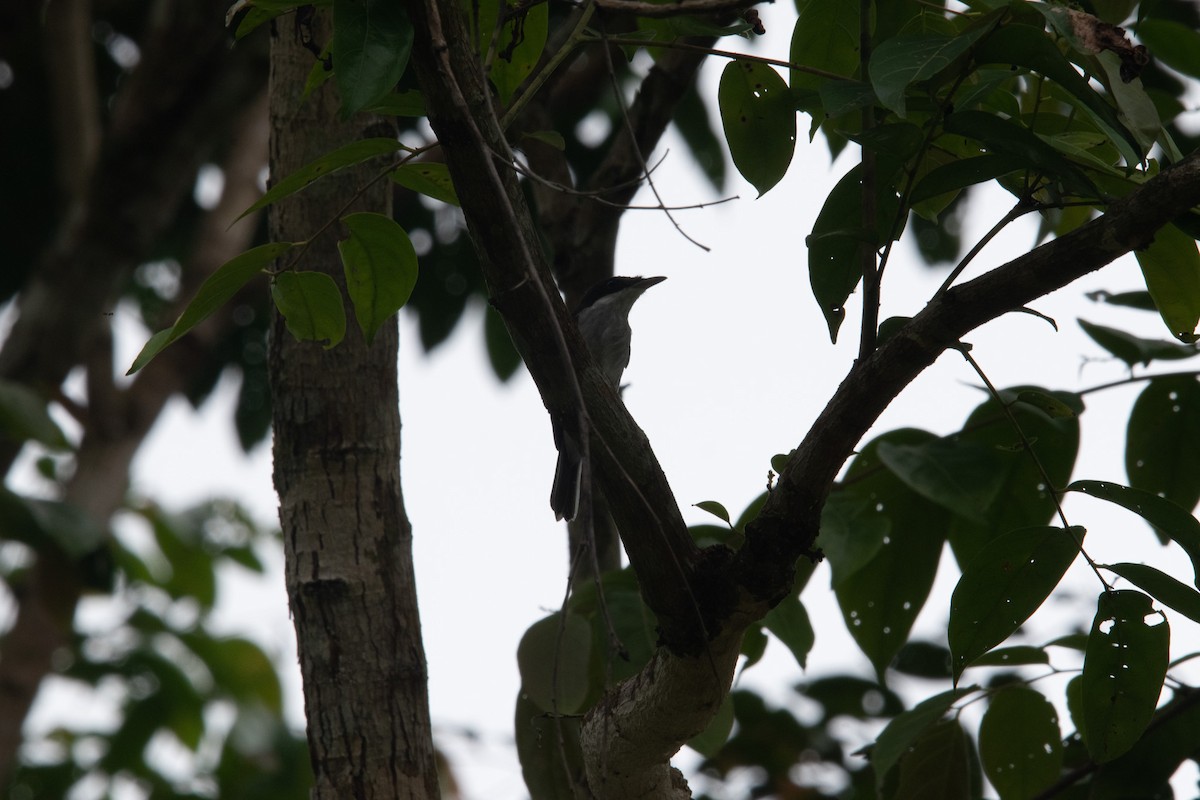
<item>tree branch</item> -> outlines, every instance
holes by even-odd
[[[882,412],[906,386],[941,354],[972,330],[1103,267],[1126,253],[1148,246],[1160,228],[1200,204],[1200,155],[1198,151],[1112,204],[1104,215],[987,273],[938,296],[867,359],[857,362],[789,460],[759,517],[747,529],[747,544],[736,554],[736,582],[754,597],[775,600],[790,591],[792,564],[812,547],[819,529],[820,513],[838,471]]]

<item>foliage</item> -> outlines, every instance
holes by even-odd
[[[1126,427],[1127,486],[1089,474],[1077,464],[1085,396],[1111,386],[1068,392],[1037,386],[994,387],[963,342],[957,347],[986,385],[986,398],[949,436],[907,428],[882,434],[861,445],[824,503],[819,540],[847,628],[875,671],[875,683],[837,675],[798,688],[822,708],[812,723],[745,690],[734,691],[693,742],[713,783],[753,768],[756,795],[974,797],[989,783],[1000,796],[1129,796],[1121,786],[1155,796],[1183,762],[1196,758],[1196,689],[1174,674],[1168,651],[1171,625],[1191,625],[1200,615],[1200,525],[1191,514],[1200,498],[1198,373],[1134,373],[1135,368],[1195,357],[1200,305],[1200,217],[1194,209],[1163,229],[1137,254],[1147,292],[1110,301],[1155,310],[1174,341],[1147,340],[1114,327],[1078,320],[1094,343],[1129,366],[1128,384],[1142,384]],[[1173,72],[1199,77],[1200,13],[1184,1],[1094,2],[1081,9],[1037,2],[974,0],[961,9],[908,0],[876,5],[866,21],[857,2],[797,0],[798,17],[786,63],[743,53],[726,65],[716,100],[733,165],[762,195],[784,179],[794,151],[798,112],[835,154],[854,141],[863,153],[830,193],[805,243],[813,296],[835,341],[861,286],[864,357],[882,340],[907,335],[909,320],[877,321],[879,294],[894,244],[912,224],[936,224],[969,200],[972,186],[994,181],[1015,199],[994,229],[1036,212],[1046,238],[1068,235],[1197,149],[1177,125],[1185,85]],[[24,767],[13,780],[37,796],[66,786],[93,769],[110,779],[118,766],[152,787],[176,790],[143,759],[146,745],[160,729],[195,751],[209,735],[204,710],[219,701],[277,712],[278,688],[262,653],[247,641],[215,639],[204,626],[214,599],[213,563],[225,559],[254,563],[247,545],[211,547],[201,525],[181,530],[152,506],[135,509],[151,525],[169,569],[162,578],[118,542],[71,523],[69,511],[12,495],[14,538],[82,560],[98,550],[112,552],[116,585],[136,588],[119,646],[104,660],[87,659],[84,641],[64,674],[93,684],[110,677],[125,687],[124,723],[115,733],[56,731],[57,758]],[[313,56],[316,79],[335,78],[349,115],[365,110],[403,115],[401,141],[367,140],[323,156],[279,182],[249,211],[283,199],[342,167],[388,156],[377,175],[434,201],[400,209],[397,220],[331,211],[356,320],[367,337],[411,298],[429,347],[443,339],[483,280],[457,257],[467,245],[459,235],[417,249],[409,231],[427,231],[465,195],[427,155],[410,118],[422,113],[405,66],[415,33],[407,15],[383,1],[332,0],[336,36]],[[524,686],[518,705],[518,751],[534,798],[561,796],[579,760],[577,721],[557,718],[591,709],[610,687],[652,662],[657,646],[654,617],[629,569],[574,590],[563,609],[534,624],[517,650]],[[490,79],[496,111],[510,122],[559,62],[543,48],[556,41],[565,53],[604,41],[655,58],[691,37],[748,36],[748,26],[679,14],[634,19],[629,30],[614,32],[546,6],[495,3],[472,6],[473,45]],[[137,371],[220,307],[257,274],[268,273],[274,301],[295,336],[335,346],[345,332],[344,300],[333,281],[302,269],[306,242],[262,244],[230,260],[205,283],[174,324],[152,337],[130,370]],[[1192,563],[1191,583],[1135,561],[1098,565],[1087,554],[1085,530],[1061,505],[1066,492],[1090,495],[1126,509],[1148,522],[1162,544],[1181,547]],[[1094,573],[1098,591],[1088,632],[1033,644],[1019,634],[1078,560]],[[791,592],[743,638],[743,669],[752,668],[775,638],[803,665],[814,641],[801,596],[812,570],[802,566]],[[949,603],[946,642],[913,642],[911,630],[946,556],[961,575]],[[20,389],[0,393],[6,434],[62,448],[63,437]],[[577,140],[575,107],[529,137],[558,145],[575,173],[590,175],[601,154]],[[693,527],[695,540],[718,551],[743,547],[759,502],[736,519],[715,502],[704,507],[727,524]],[[247,0],[234,22],[238,35],[305,4]],[[245,780],[243,740],[234,734],[203,780]],[[849,755],[835,722],[848,717],[883,724],[864,752]],[[1065,721],[1036,681],[1057,671],[1077,672],[1063,699]],[[944,682],[912,705],[889,687],[901,674]],[[510,375],[516,359],[493,319],[488,338],[496,371]],[[794,766],[808,759],[836,772],[835,789],[820,789]],[[984,240],[958,260],[934,300],[951,294]],[[201,609],[182,626],[162,609],[187,597]],[[108,738],[101,758],[81,761],[78,741]],[[608,116],[619,123],[625,108],[589,96]],[[1115,26],[1128,20],[1150,55]],[[622,63],[611,67],[618,86],[633,73]],[[163,654],[184,652],[195,676]],[[171,715],[148,711],[169,693]],[[965,712],[975,702],[986,708],[978,719]],[[692,124],[693,148],[707,140]],[[556,725],[562,746],[547,746]]]

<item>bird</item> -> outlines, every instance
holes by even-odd
[[[574,317],[590,354],[610,386],[619,391],[621,377],[630,360],[631,330],[628,319],[632,306],[648,288],[664,281],[665,277],[636,277],[614,276],[601,281],[586,292],[574,313]],[[582,474],[582,460],[577,444],[570,441],[559,425],[554,424],[554,439],[559,452],[551,494],[550,503],[557,520],[572,520],[577,512]]]

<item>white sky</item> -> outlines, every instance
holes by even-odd
[[[809,289],[804,242],[826,193],[853,162],[844,157],[831,171],[823,141],[808,146],[802,136],[790,174],[762,199],[734,173],[729,187],[743,199],[704,210],[678,212],[687,232],[713,249],[707,254],[682,239],[659,212],[629,212],[624,223],[618,259],[620,273],[669,276],[634,307],[634,355],[625,376],[627,405],[649,437],[690,523],[713,521],[691,503],[718,499],[736,516],[764,487],[769,457],[796,446],[851,364],[856,346],[858,295],[852,297],[840,344],[833,346]],[[470,797],[504,800],[526,796],[511,743],[513,704],[519,684],[514,649],[527,626],[560,605],[566,581],[565,533],[546,503],[556,458],[546,412],[525,373],[499,387],[485,362],[478,306],[431,358],[421,354],[413,320],[403,316],[400,366],[404,494],[414,531],[415,558],[435,729]],[[1127,373],[1118,361],[1082,364],[1081,356],[1103,356],[1074,323],[1076,315],[1156,338],[1168,338],[1156,315],[1094,305],[1082,297],[1090,289],[1129,290],[1140,286],[1136,263],[1126,259],[1033,306],[1058,320],[1060,332],[1028,315],[1012,314],[969,336],[974,355],[999,387],[1024,382],[1067,390],[1118,379]],[[229,380],[198,415],[180,400],[172,404],[134,463],[134,489],[172,508],[214,496],[233,496],[269,525],[276,521],[267,445],[242,458],[230,423],[235,384]],[[908,424],[943,433],[954,431],[982,398],[973,374],[959,356],[947,353],[891,406],[871,435]],[[1089,527],[1088,549],[1098,561],[1142,559],[1186,577],[1186,560],[1177,548],[1159,548],[1145,523],[1095,501],[1072,497],[1067,508],[1072,523]],[[286,611],[281,562],[274,562],[269,581],[254,582],[239,574],[218,608],[230,632],[251,632],[287,665],[294,664],[294,634]],[[1140,386],[1089,396],[1077,476],[1127,482],[1122,463],[1124,420]],[[803,597],[819,634],[806,677],[850,669],[869,677],[869,666],[844,630],[822,565]],[[945,275],[927,270],[907,244],[899,248],[886,274],[883,316],[915,314]],[[685,206],[712,197],[674,131],[664,142],[671,152],[654,177],[667,202]],[[1066,632],[1065,624],[1089,624],[1097,586],[1094,577],[1076,569],[1074,603],[1050,603],[1027,626],[1035,643]],[[778,704],[792,697],[788,686],[803,677],[785,648],[776,643],[745,679]],[[989,245],[968,272],[967,279],[1029,248],[1034,222],[1026,218]],[[973,242],[1012,205],[1008,194],[991,190],[973,196],[963,241]],[[944,568],[916,630],[934,638],[944,636],[946,606],[956,575]],[[772,25],[782,12],[764,8],[770,39],[757,53],[785,54],[791,22]],[[1196,625],[1172,613],[1173,658],[1197,647]],[[287,689],[291,719],[303,720],[297,672],[292,668]],[[38,720],[49,721],[64,709],[50,694],[38,707]],[[713,61],[705,71],[712,98],[722,63]],[[1065,681],[1037,685],[1054,700]],[[459,735],[462,728],[482,734],[478,742]],[[129,360],[142,341],[125,340]],[[912,690],[930,694],[932,685],[916,683]],[[1195,784],[1194,768],[1177,785]]]

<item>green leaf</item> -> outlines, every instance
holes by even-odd
[[[1107,78],[1106,85],[1117,105],[1120,120],[1136,138],[1143,151],[1149,151],[1163,133],[1162,122],[1156,107],[1144,88],[1140,77],[1127,82],[1121,72],[1125,67],[1120,57],[1111,51],[1105,50],[1098,54],[1097,58]]]
[[[877,452],[882,443],[917,444],[934,438],[926,432],[907,429],[890,432],[866,445],[850,465],[842,489],[848,503],[858,501],[865,528],[854,527],[846,532],[852,537],[862,534],[874,541],[881,526],[886,532],[871,556],[848,576],[835,564],[835,593],[848,629],[881,678],[908,637],[915,620],[928,597],[944,546],[943,532],[950,517],[949,512],[912,491],[891,472],[883,468]],[[852,551],[852,545],[840,544],[843,553]],[[823,529],[819,542],[831,541]],[[838,548],[830,547],[831,564]],[[883,517],[888,521],[883,526],[874,520]]]
[[[849,78],[853,77],[859,66],[860,4],[840,0],[796,0],[798,16],[794,26],[790,44],[790,63]],[[789,74],[791,89],[797,98],[812,98],[798,103],[800,110],[811,112],[820,106],[815,101],[816,93],[831,82],[819,75],[792,69]]]
[[[932,170],[918,182],[910,196],[910,203],[914,205],[940,195],[958,191],[966,187],[991,180],[1023,168],[1025,162],[1021,159],[1011,155],[988,154],[969,158],[957,158]]]
[[[555,800],[574,797],[575,776],[582,773],[584,768],[580,745],[580,732],[582,717],[551,716],[537,706],[524,691],[518,693],[515,709],[515,741],[525,783],[531,800]]]
[[[0,437],[13,442],[36,441],[54,450],[69,450],[71,446],[65,435],[49,414],[46,401],[35,392],[22,384],[0,378]]]
[[[1123,486],[1115,483],[1090,480],[1082,480],[1071,483],[1064,491],[1077,491],[1121,506],[1137,514],[1180,546],[1191,560],[1196,577],[1196,585],[1200,588],[1200,522],[1187,511],[1169,500],[1148,492]]]
[[[282,690],[277,672],[271,660],[259,646],[250,640],[236,637],[223,638],[210,636],[205,630],[181,633],[180,638],[205,664],[212,676],[216,688],[219,692],[233,697],[241,704],[260,704],[275,713],[280,713],[282,706]]]
[[[1162,613],[1154,610],[1150,597],[1134,590],[1101,593],[1088,641],[1082,675],[1083,740],[1091,757],[1101,763],[1108,762],[1128,751],[1139,739],[1153,716],[1163,686],[1169,657],[1169,628]]]
[[[1200,592],[1153,567],[1142,564],[1128,563],[1099,565],[1121,576],[1149,594],[1155,599],[1195,621],[1200,623]]]
[[[391,92],[404,74],[412,47],[414,31],[402,4],[387,0],[333,0],[334,25],[332,45],[337,86],[342,99],[342,114],[347,118]]]
[[[1023,390],[1018,393],[1017,401],[1038,409],[1050,417],[1060,419],[1077,417],[1077,411],[1066,403],[1050,394],[1037,390]]]
[[[900,761],[898,785],[892,800],[968,800],[971,796],[971,746],[965,731],[957,720],[942,720],[923,731]]]
[[[880,444],[878,451],[880,459],[895,475],[916,492],[955,513],[979,522],[984,520],[984,510],[994,502],[1004,480],[1003,459],[994,450],[968,442],[941,438],[917,445],[898,445],[885,442]]]
[[[417,256],[406,232],[390,217],[375,213],[361,212],[348,215],[342,219],[349,231],[349,238],[338,242],[338,247],[343,263],[348,293],[354,307],[356,319],[368,342],[372,342],[377,330],[406,303],[411,295],[418,277]]]
[[[832,586],[836,589],[847,579],[872,561],[880,551],[892,525],[890,517],[877,511],[858,493],[835,491],[830,494],[822,510],[820,529],[817,545],[824,553],[832,571]]]
[[[1197,340],[1196,328],[1200,317],[1200,252],[1196,241],[1173,225],[1166,225],[1155,234],[1154,240],[1149,247],[1134,252],[1145,279],[1147,288],[1170,333],[1181,341],[1190,344]]]
[[[1077,417],[1053,418],[1023,403],[1008,404],[1024,390],[1041,391],[1057,399],[1080,414],[1084,410],[1080,397],[1072,393],[1020,386],[1000,391],[1005,404],[1037,456],[1035,463],[998,401],[990,398],[972,412],[956,438],[993,448],[1005,461],[1005,478],[996,500],[985,512],[986,523],[975,524],[961,516],[951,520],[948,537],[960,566],[965,568],[985,544],[1000,535],[1016,530],[1044,525],[1053,518],[1057,508],[1050,488],[1069,482],[1079,447],[1080,423]],[[1048,474],[1049,483],[1042,474],[1038,461]]]
[[[975,691],[975,687],[967,687],[947,691],[926,699],[912,709],[895,717],[879,735],[871,752],[871,762],[875,773],[877,788],[882,788],[889,771],[900,762],[916,740],[930,728],[937,724],[956,701]]]
[[[291,242],[278,242],[259,246],[238,255],[226,262],[203,283],[194,297],[171,328],[156,333],[144,346],[126,374],[131,375],[141,369],[165,348],[206,319],[231,299],[241,288],[270,264],[294,246]]]
[[[720,519],[729,525],[731,522],[730,516],[726,508],[720,503],[716,501],[702,501],[694,504],[694,506]]]
[[[63,501],[24,497],[8,493],[7,499],[17,499],[23,508],[14,515],[7,515],[4,527],[5,538],[25,538],[19,534],[15,536],[8,530],[8,525],[15,522],[23,526],[32,523],[36,532],[43,536],[63,553],[74,559],[81,559],[102,545],[108,534],[106,528],[98,523],[80,507]]]
[[[900,205],[899,196],[890,184],[899,167],[886,158],[880,158],[877,164],[876,219],[864,224],[862,217],[861,165],[853,167],[835,186],[828,196],[814,224],[812,234],[807,238],[809,277],[814,296],[826,320],[832,341],[836,342],[836,336],[846,313],[845,302],[861,280],[860,250],[866,244],[876,247],[883,246],[891,235],[898,236],[900,232],[891,229]]]
[[[707,757],[715,757],[728,739],[735,720],[733,702],[730,695],[726,694],[716,714],[705,730],[691,739],[687,743],[692,749]]]
[[[569,613],[564,618],[560,611],[533,624],[523,636],[518,646],[517,659],[522,681],[522,690],[544,713],[573,714],[583,710],[589,690],[589,662],[592,644],[592,628],[582,616]]]
[[[499,33],[489,76],[496,88],[501,104],[508,104],[518,88],[532,73],[543,53],[548,33],[549,8],[547,3],[541,3],[530,6],[512,2],[505,5],[507,15],[519,8],[523,9],[515,17],[505,22]],[[497,0],[481,0],[480,5],[481,18],[493,21],[485,30],[482,50],[485,54],[494,29],[500,4]]]
[[[1079,552],[1084,532],[1079,526],[1068,529],[1048,526],[1013,531],[988,542],[966,567],[952,595],[947,637],[953,656],[953,669],[956,682],[968,665],[1016,631],[1042,604],[1054,589]]]
[[[1156,59],[1187,75],[1200,79],[1200,32],[1182,23],[1167,19],[1145,18],[1138,22],[1135,28],[1138,38],[1150,51]]]
[[[564,137],[558,131],[550,130],[528,132],[521,135],[523,138],[538,141],[553,148],[561,152],[565,151],[566,147],[566,142]]]
[[[271,294],[276,306],[285,319],[287,328],[297,339],[324,342],[327,349],[337,345],[344,338],[346,326],[345,312],[340,291],[331,277],[322,273],[311,271],[286,271],[276,275],[272,283]]]
[[[806,668],[808,654],[811,650],[815,641],[815,634],[805,607],[796,595],[789,595],[766,615],[763,620],[763,626],[787,646],[802,669]]]
[[[1188,693],[1180,693],[1158,710],[1154,723],[1125,755],[1101,765],[1089,787],[1088,800],[1126,800],[1137,797],[1173,797],[1169,781],[1183,763],[1195,757],[1196,731],[1200,729],[1200,707]]]
[[[426,116],[426,108],[424,99],[420,92],[414,89],[401,92],[396,92],[385,95],[364,109],[370,113],[383,116],[416,117]]]
[[[514,375],[523,362],[520,354],[514,344],[501,316],[492,306],[488,305],[485,313],[484,332],[486,349],[492,369],[501,382],[505,382]]]
[[[718,98],[723,126],[734,164],[745,179],[755,186],[760,197],[772,188],[785,174],[792,160],[796,138],[796,119],[786,84],[770,65],[734,59],[725,67],[719,85]]]
[[[1105,290],[1095,290],[1084,295],[1094,302],[1102,302],[1112,305],[1149,311],[1158,311],[1149,292],[1144,290],[1112,293]]]
[[[320,157],[279,180],[257,201],[238,216],[236,221],[268,205],[302,190],[317,180],[350,166],[356,165],[376,157],[392,153],[405,148],[397,139],[380,137],[354,141]]]
[[[1058,153],[1053,146],[1045,142],[1028,129],[1001,117],[981,111],[963,110],[950,115],[945,120],[945,130],[949,133],[964,136],[982,143],[992,152],[1022,159],[1027,167],[1062,182],[1065,188],[1080,196],[1087,197],[1096,197],[1102,194],[1084,172]]]
[[[445,164],[429,162],[403,164],[388,175],[396,183],[409,189],[453,206],[459,206],[460,204],[450,176],[448,168]]]
[[[1062,737],[1055,708],[1042,694],[1025,686],[1011,686],[998,691],[992,698],[980,724],[979,737],[980,754],[985,773],[1002,800],[1027,800],[1051,785],[1059,776],[1063,762]]]
[[[1010,647],[993,649],[974,660],[968,668],[977,667],[1009,667],[1025,665],[1044,665],[1049,664],[1049,657],[1043,648],[1026,645],[1018,645]]]
[[[1136,138],[1121,122],[1116,111],[1060,51],[1052,38],[1042,28],[1024,24],[1010,24],[1002,26],[980,41],[973,55],[979,65],[1000,64],[1027,68],[1051,80],[1080,101],[1081,106],[1110,137],[1129,164],[1136,164],[1142,160],[1143,153]]]
[[[1193,510],[1200,501],[1200,383],[1195,376],[1158,377],[1149,381],[1134,403],[1128,422],[1125,463],[1130,485],[1134,488],[1164,497],[1186,510]]]
[[[935,76],[967,51],[989,29],[984,26],[976,26],[961,34],[952,36],[935,33],[902,34],[881,43],[870,56],[869,77],[880,103],[901,117],[906,117],[905,92],[911,84]]]
[[[1111,327],[1095,324],[1080,318],[1078,322],[1081,328],[1098,344],[1114,356],[1123,361],[1131,368],[1136,364],[1149,365],[1152,360],[1178,360],[1200,355],[1200,349],[1193,346],[1187,346],[1168,341],[1145,339]]]

